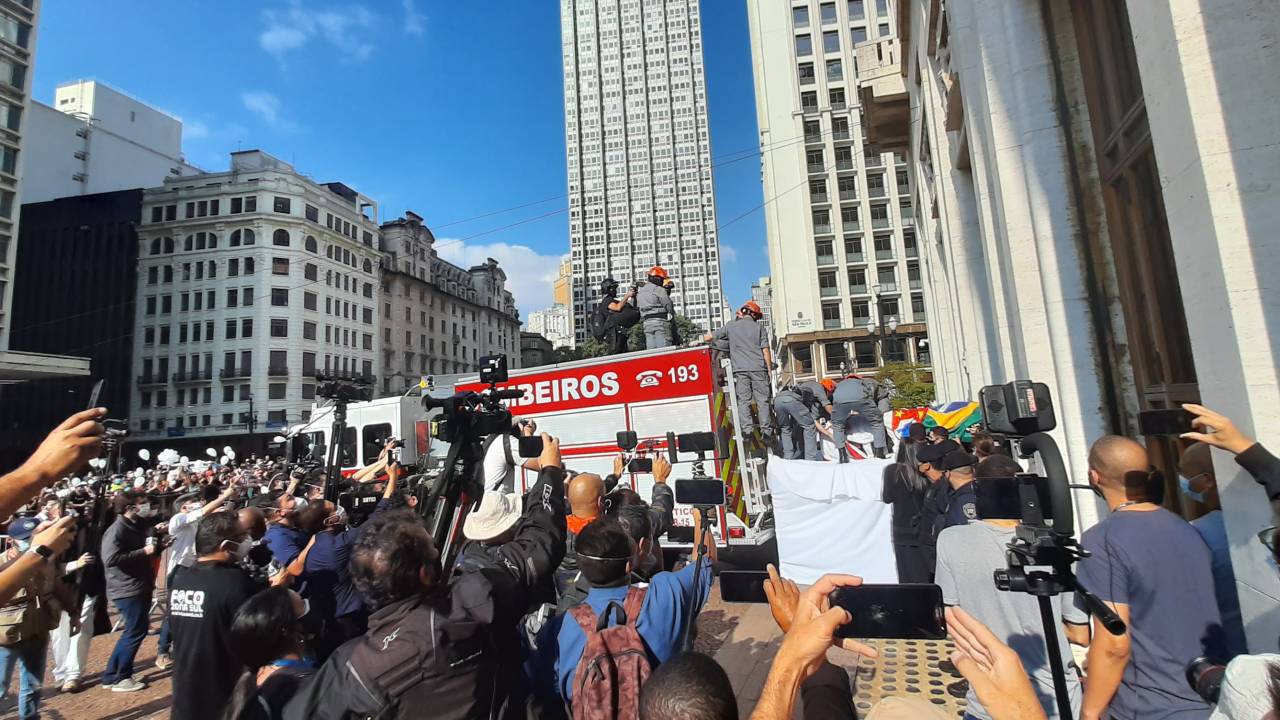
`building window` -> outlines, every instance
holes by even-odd
[[[274,231],[272,238],[273,245],[286,247],[290,245],[290,240],[288,231],[283,229],[278,229]]]
[[[277,213],[286,214],[291,214],[291,199],[286,197],[275,196],[273,202],[273,211]]]
[[[859,44],[867,40],[867,31],[865,27],[854,27],[850,29],[851,42],[855,45]]]
[[[809,11],[807,7],[797,7],[792,8],[793,22],[793,26],[798,29],[801,29],[809,27]]]
[[[279,275],[289,275],[289,258],[273,257],[272,262],[272,274]]]
[[[842,372],[847,369],[848,357],[847,345],[842,342],[835,342],[831,343],[824,343],[823,348],[825,370],[829,372]]]
[[[245,257],[243,264],[243,271],[245,275],[249,275],[255,273],[255,259],[252,257]]]
[[[317,334],[317,323],[308,321],[304,321],[303,332],[303,338],[309,340],[316,340]]]
[[[803,112],[818,112],[817,94],[813,91],[806,91],[801,93],[801,107]],[[809,170],[813,170],[812,165]]]
[[[253,305],[254,296],[253,287],[243,287],[241,290],[241,297],[242,305],[247,307]]]
[[[855,362],[858,368],[869,368],[877,366],[876,360],[875,345],[874,341],[867,340],[854,341]]]
[[[304,247],[306,251],[318,254],[318,244],[314,236],[309,235],[304,238]]]
[[[249,338],[253,336],[253,318],[245,318],[241,320],[241,338]]]
[[[269,386],[268,399],[277,400],[283,400],[286,398],[287,390],[287,384],[283,383],[271,383]]]
[[[309,310],[317,310],[317,301],[318,297],[317,294],[310,292],[304,292],[304,309]]]
[[[914,322],[924,322],[926,317],[925,304],[923,294],[918,293],[911,295],[911,307]]]
[[[807,57],[812,55],[812,39],[810,35],[799,35],[795,37],[795,49],[797,57]]]
[[[820,296],[825,297],[831,297],[839,294],[839,289],[837,275],[835,271],[826,271],[818,273]]]
[[[855,300],[851,302],[851,310],[852,326],[856,328],[869,326],[870,321],[870,305],[869,301],[863,300]]]
[[[288,320],[284,318],[270,318],[270,336],[274,338],[283,338],[288,337]]]
[[[835,31],[823,32],[823,48],[825,53],[836,53],[840,52],[839,34]]]
[[[318,269],[316,265],[312,263],[306,263],[304,266],[304,279],[315,281],[318,280]]]
[[[842,64],[840,60],[828,60],[826,63],[827,81],[832,82],[838,82],[843,81],[843,77]]]
[[[813,85],[816,81],[814,67],[814,63],[801,63],[798,67],[798,77],[800,85]]]
[[[288,306],[288,289],[280,288],[273,288],[271,291],[271,304],[274,306]]]
[[[310,221],[318,223],[318,208],[309,204],[305,204],[304,211],[305,218]]]

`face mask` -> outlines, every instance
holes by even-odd
[[[295,497],[294,500],[295,504],[293,510],[295,512],[299,512],[304,509],[307,505],[308,501],[305,497]]]
[[[1205,497],[1203,491],[1199,492],[1192,490],[1190,479],[1184,475],[1179,474],[1179,485],[1182,493],[1189,498],[1200,503],[1205,503]]]
[[[14,540],[17,547],[20,552],[26,552],[30,547],[30,540]]]
[[[238,541],[235,541],[233,546],[228,551],[234,561],[239,561],[246,557],[253,545],[253,542],[251,538],[246,537]],[[224,547],[234,541],[224,541]]]
[[[310,612],[310,604],[308,598],[303,598],[304,606],[301,616],[296,620],[300,621],[304,618],[308,616]]]
[[[154,508],[149,504],[140,504],[137,509],[137,513],[139,517],[148,518],[154,516],[155,512]]]

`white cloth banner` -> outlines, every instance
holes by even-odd
[[[891,506],[882,502],[883,470],[891,461],[874,459],[838,464],[771,457],[768,463],[767,478],[772,498],[777,536],[780,574],[801,584],[811,584],[828,572],[857,575],[868,583],[898,583],[891,533]]]

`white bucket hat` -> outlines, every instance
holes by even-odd
[[[470,512],[465,520],[463,530],[468,539],[482,541],[493,539],[510,529],[518,520],[520,515],[515,495],[494,491],[486,491],[477,510]]]

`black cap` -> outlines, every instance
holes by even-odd
[[[971,467],[977,464],[977,458],[961,449],[962,450],[952,450],[945,455],[942,460],[942,470],[950,471],[965,467]]]
[[[909,440],[920,442],[925,440],[926,436],[926,430],[923,424],[918,422],[908,425],[908,432],[907,436]]]

